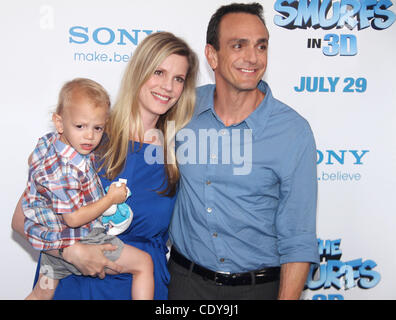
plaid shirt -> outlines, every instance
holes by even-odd
[[[93,165],[94,155],[83,156],[70,146],[62,143],[56,133],[50,133],[40,138],[32,155],[28,183],[23,198],[22,205],[25,216],[25,232],[34,249],[43,250],[57,249],[69,246],[86,236],[95,224],[99,223],[98,219],[86,225],[76,228],[71,228],[67,226],[62,218],[62,214],[72,213],[81,207],[98,200],[104,195],[102,185]]]

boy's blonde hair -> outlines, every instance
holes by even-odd
[[[85,96],[90,99],[91,103],[92,101],[96,107],[107,107],[110,111],[110,98],[106,90],[98,83],[90,79],[84,78],[76,78],[64,84],[59,94],[57,107],[55,113],[61,115],[65,107],[72,103],[74,94],[80,94]]]
[[[174,145],[167,145],[173,140],[174,136],[168,136],[167,127],[169,120],[174,122],[176,132],[186,125],[192,117],[195,103],[195,92],[198,61],[196,54],[192,51],[185,41],[168,32],[158,32],[147,37],[139,44],[127,66],[117,99],[112,110],[107,129],[109,135],[109,139],[104,156],[104,165],[107,177],[112,181],[123,169],[126,161],[129,139],[138,136],[141,144],[144,140],[143,126],[139,109],[138,98],[141,88],[165,59],[172,54],[180,55],[187,58],[189,67],[184,84],[184,89],[177,103],[163,115],[161,115],[156,128],[162,131],[164,138],[164,159],[167,181],[167,187],[159,193],[169,196],[175,195],[176,185],[180,176],[176,161]]]

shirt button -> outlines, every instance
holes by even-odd
[[[213,238],[214,236],[216,238],[218,235],[215,231],[213,234]]]
[[[219,261],[222,263],[224,263],[225,259],[224,258],[220,258]]]
[[[215,154],[211,154],[211,159],[216,159],[217,157],[217,155]]]
[[[209,181],[208,179],[206,182],[206,185],[210,185],[211,183],[210,179]]]
[[[210,208],[207,208],[207,212],[210,213],[212,212],[212,208],[208,207]]]

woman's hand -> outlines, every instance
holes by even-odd
[[[121,273],[122,267],[118,265],[104,256],[104,251],[113,251],[117,249],[117,247],[110,244],[95,245],[93,244],[84,244],[77,242],[71,246],[64,249],[62,256],[68,262],[74,265],[83,275],[96,277],[97,276],[102,280],[105,276],[105,268],[108,268],[112,270],[117,273]]]

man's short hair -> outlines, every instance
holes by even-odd
[[[256,2],[254,3],[245,4],[243,3],[233,3],[229,5],[221,6],[212,16],[209,22],[207,30],[206,43],[211,45],[217,50],[219,50],[219,27],[221,20],[226,14],[235,13],[246,13],[256,15],[263,23],[265,26],[265,21],[263,15],[263,8],[261,4]]]

